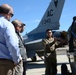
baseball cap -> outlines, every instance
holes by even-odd
[[[26,26],[24,23],[19,20],[13,20],[12,23],[14,26]]]

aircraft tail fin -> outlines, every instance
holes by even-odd
[[[43,32],[47,29],[49,28],[53,30],[55,30],[59,29],[60,26],[59,21],[63,7],[65,0],[52,0],[49,5],[47,9],[40,22],[37,28],[38,33],[39,32]]]

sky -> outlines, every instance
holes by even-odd
[[[11,20],[11,21],[15,19],[16,19],[20,20],[26,24],[26,26],[24,32],[21,34],[24,35],[27,33],[28,33],[37,27],[45,12],[48,6],[51,1],[52,0],[0,0],[0,5],[7,3],[8,4],[13,7],[14,11],[14,15],[12,19]],[[65,0],[65,2],[62,12],[59,22],[60,22],[60,29],[58,30],[63,30],[67,31],[73,20],[72,18],[76,15],[76,0]]]

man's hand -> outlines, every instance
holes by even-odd
[[[16,66],[22,62],[22,60],[20,60],[19,63],[15,64],[17,63],[14,63],[14,66]]]

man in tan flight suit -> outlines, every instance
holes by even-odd
[[[56,53],[55,49],[56,51],[56,47],[58,44],[57,45],[56,40],[53,36],[52,31],[49,29],[46,30],[46,36],[47,36],[45,39],[44,38],[42,42],[44,47],[44,52],[45,64],[45,68],[46,66],[45,71],[45,75],[56,75],[57,73],[57,62]]]

